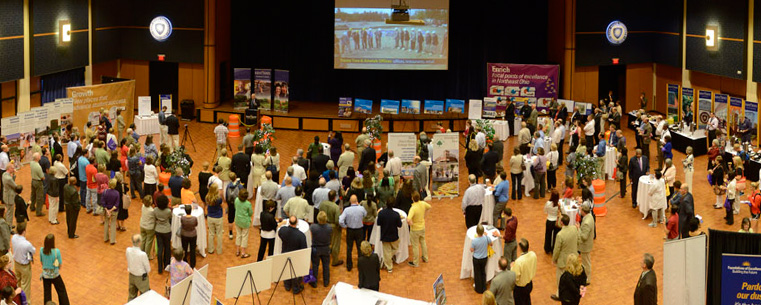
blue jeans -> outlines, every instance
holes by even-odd
[[[85,181],[79,181],[80,183],[80,198],[81,204],[83,207],[87,207],[86,203],[87,185],[86,186],[87,182]],[[89,211],[90,209],[88,208],[87,210]]]
[[[92,211],[94,214],[97,210],[98,206],[98,199],[97,188],[92,189],[88,188],[87,187],[86,202],[86,207],[87,211]]]

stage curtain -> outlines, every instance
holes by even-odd
[[[84,75],[85,69],[83,68],[79,68],[75,69],[41,76],[41,104],[43,105],[50,102],[54,102],[56,98],[66,98],[66,88],[85,85]]]
[[[708,254],[707,277],[708,277],[706,286],[707,294],[706,299],[708,304],[721,304],[721,287],[722,265],[722,253],[761,255],[761,234],[740,233],[720,230],[709,230]]]

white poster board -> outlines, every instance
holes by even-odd
[[[575,102],[572,100],[558,99],[558,104],[561,104],[566,106],[566,109],[569,114],[574,112],[574,106]]]
[[[402,162],[414,162],[414,158],[416,153],[416,143],[417,145],[416,137],[414,133],[388,133],[388,149],[393,151],[395,157],[399,157]]]
[[[203,275],[199,273],[194,273],[190,295],[190,305],[211,305],[212,293],[213,287]]]
[[[471,99],[469,100],[468,111],[468,119],[473,120],[478,120],[482,118],[482,114],[483,100]]]
[[[171,287],[171,291],[169,301],[169,305],[188,305],[190,300],[190,284],[193,278],[193,275],[190,275],[178,283]],[[187,297],[185,296],[187,292]]]
[[[161,105],[162,109],[165,105],[167,107],[167,111],[164,113],[168,114],[172,113],[172,100],[170,99],[162,99],[161,101]]]
[[[72,113],[74,109],[73,110],[73,105],[74,99],[72,98],[62,98],[60,99],[56,99],[56,102],[61,102],[61,113]]]
[[[151,113],[151,96],[139,96],[138,99],[138,115],[150,115]]]
[[[256,263],[227,268],[226,276],[225,297],[227,299],[237,297],[240,291],[240,296],[249,295],[251,292],[250,283],[246,281],[247,272],[250,271],[253,277],[256,290],[260,292],[271,289],[271,283],[273,282],[271,278],[272,274],[272,260],[267,259]]]
[[[706,235],[700,235],[695,237],[665,242],[663,248],[663,286],[663,298],[664,304],[672,304],[701,305],[705,304],[706,272]]]
[[[268,257],[267,260],[272,260],[272,274],[271,278],[272,282],[287,280],[296,277],[308,276],[311,265],[311,247],[304,249],[285,253]],[[296,274],[292,276],[290,266],[285,265],[290,257],[295,273]]]

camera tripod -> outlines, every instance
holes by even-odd
[[[185,146],[186,141],[189,139],[190,139],[191,144],[194,149],[194,152],[197,152],[193,140],[191,136],[188,128],[188,124],[185,124],[185,129],[181,142],[180,146]]]

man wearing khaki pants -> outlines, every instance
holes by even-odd
[[[394,254],[397,252],[399,244],[399,239],[398,228],[402,227],[401,217],[399,213],[393,210],[395,201],[389,201],[386,208],[382,209],[378,214],[377,223],[380,229],[380,238],[383,248],[383,256],[382,261],[389,273],[391,273],[394,265],[393,258]]]
[[[591,251],[593,250],[593,246],[595,233],[594,234],[595,221],[593,216],[591,213],[591,208],[589,203],[584,203],[581,207],[582,220],[580,225],[577,223],[576,225],[578,229],[578,250],[581,254],[582,265],[586,275],[587,285],[591,282],[592,269],[591,266]]]
[[[340,252],[341,239],[342,229],[339,223],[339,218],[341,211],[339,207],[335,202],[337,198],[337,194],[335,190],[331,190],[328,194],[328,201],[322,201],[319,206],[319,211],[325,212],[327,216],[327,221],[330,225],[332,230],[331,233],[331,266],[339,266],[345,262],[339,258]]]
[[[413,203],[408,215],[407,221],[410,226],[410,236],[413,253],[411,261],[407,263],[415,268],[419,266],[418,255],[419,251],[422,251],[422,258],[424,262],[428,261],[427,245],[425,239],[425,216],[431,208],[431,205],[421,199],[421,195],[416,190],[412,195]],[[419,161],[418,157],[415,158]]]
[[[36,251],[34,247],[26,238],[26,222],[17,223],[17,234],[13,235],[11,241],[13,248],[14,269],[18,280],[18,286],[25,292],[29,304],[31,304],[31,279],[32,277],[31,266]]]
[[[553,262],[556,266],[556,284],[558,284],[561,276],[563,274],[567,259],[569,254],[573,254],[577,253],[578,245],[578,228],[571,226],[569,226],[570,220],[569,216],[564,214],[561,218],[562,228],[556,237],[555,245],[553,251]],[[556,301],[560,300],[558,296],[558,290],[555,294],[551,295],[551,298]]]

